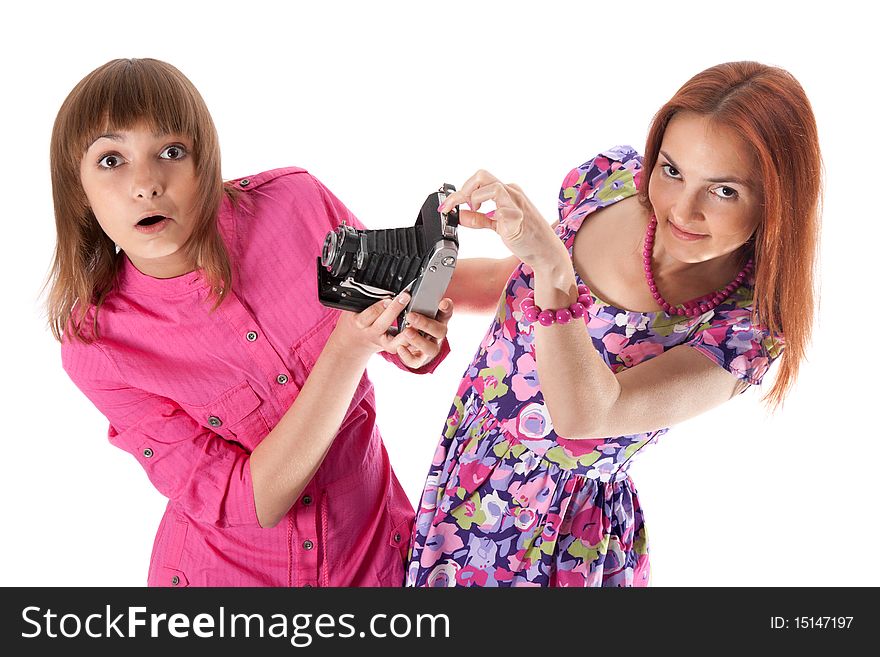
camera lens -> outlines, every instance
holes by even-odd
[[[356,264],[360,243],[359,231],[349,226],[341,225],[326,235],[322,249],[321,263],[333,277],[342,277],[347,276]]]
[[[336,232],[330,232],[326,235],[322,249],[321,259],[322,265],[328,269],[333,269],[332,264],[338,253],[338,238]]]

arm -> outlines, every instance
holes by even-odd
[[[64,368],[74,383],[109,421],[108,438],[113,445],[130,453],[143,468],[150,481],[161,494],[178,504],[199,521],[218,527],[258,527],[254,506],[252,483],[246,450],[236,443],[222,437],[204,426],[171,399],[130,386],[120,375],[112,359],[96,344],[84,345],[66,337],[62,347],[62,357]]]
[[[565,325],[535,326],[535,361],[545,401],[557,434],[573,439],[612,435],[625,435],[658,429],[694,416],[727,400],[737,391],[739,384],[736,377],[687,347],[678,347],[617,375],[609,369],[593,346],[584,322],[576,321]],[[445,201],[446,206],[466,202],[476,210],[484,201],[493,200],[497,207],[493,217],[474,211],[460,210],[461,222],[476,227],[494,229],[512,252],[534,270],[535,304],[543,308],[565,308],[576,300],[576,281],[568,253],[549,225],[517,186],[503,184],[485,171],[480,171]]]
[[[494,312],[509,276],[520,261],[515,255],[502,259],[479,258],[469,259],[462,259],[458,261],[446,293],[460,311],[478,313],[490,313]]]
[[[135,456],[156,488],[201,521],[220,527],[243,526],[273,526],[284,516],[320,466],[341,425],[370,355],[381,349],[394,350],[405,341],[400,336],[392,339],[384,332],[401,310],[400,302],[381,302],[359,314],[343,313],[296,400],[275,427],[249,454],[244,448],[206,428],[172,400],[131,387],[120,376],[112,360],[96,345],[66,344],[62,351],[65,369],[76,384],[110,421],[109,441]]]
[[[274,527],[289,510],[322,463],[338,432],[371,354],[383,349],[393,353],[405,341],[403,334],[391,339],[385,332],[402,308],[401,300],[397,299],[390,302],[379,302],[359,314],[343,313],[296,399],[278,423],[253,451],[250,457],[250,469],[253,481],[255,507],[260,526]]]
[[[568,324],[545,327],[536,323],[535,360],[545,402],[557,433],[571,439],[634,434],[651,431],[677,423],[700,414],[728,400],[738,392],[741,382],[732,374],[689,347],[681,345],[616,375],[609,369],[593,346],[584,322],[574,321]],[[570,305],[576,297],[576,283],[565,252],[566,261],[535,269],[535,302],[539,307],[556,308]]]
[[[352,356],[332,333],[330,338],[296,399],[269,434],[256,446],[250,456],[250,470],[253,481],[253,497],[259,524],[263,527],[274,527],[285,515],[322,463],[341,425],[367,363],[367,358]]]

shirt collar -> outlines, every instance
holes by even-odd
[[[123,265],[118,277],[119,289],[126,292],[134,292],[156,296],[175,296],[192,293],[200,290],[207,284],[200,269],[172,278],[156,278],[145,274],[136,268],[126,254],[123,259]]]

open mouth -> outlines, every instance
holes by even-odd
[[[166,217],[162,215],[152,215],[154,216],[149,216],[142,219],[136,224],[139,226],[152,226],[164,220]]]

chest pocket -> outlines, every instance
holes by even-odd
[[[202,425],[226,439],[235,442],[250,451],[269,433],[269,426],[260,410],[262,401],[246,380],[225,391],[213,401],[204,405],[181,405],[190,415]]]
[[[331,311],[319,319],[317,323],[294,345],[292,350],[294,358],[303,364],[306,369],[305,374],[306,378],[314,366],[335,326],[339,315],[339,311]]]

